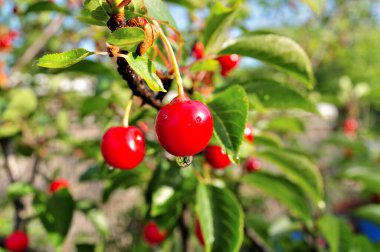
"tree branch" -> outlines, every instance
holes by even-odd
[[[13,176],[12,162],[10,161],[13,157],[13,151],[10,138],[2,138],[1,140],[0,138],[0,143],[4,157],[4,160],[5,168],[8,174],[11,183],[15,183],[16,179],[14,175]],[[22,214],[21,214],[24,209],[24,207],[23,202],[19,199],[15,199],[13,202],[15,210],[14,230],[18,230],[20,228],[22,221]]]

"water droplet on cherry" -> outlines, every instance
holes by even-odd
[[[182,157],[177,157],[176,160],[177,163],[180,167],[185,168],[191,165],[191,164],[193,160],[193,156],[186,156]]]

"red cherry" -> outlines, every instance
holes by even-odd
[[[354,118],[349,118],[345,120],[343,124],[343,130],[346,135],[351,136],[355,135],[357,133],[358,127],[358,123],[356,119]]]
[[[160,231],[159,226],[158,228],[157,224],[152,221],[151,220],[144,228],[144,237],[147,242],[151,245],[157,245],[163,242],[166,238],[167,232],[165,231]]]
[[[255,172],[261,169],[261,163],[257,158],[253,157],[249,158],[248,158],[245,164],[245,167],[248,172]]]
[[[192,50],[192,55],[198,60],[202,59],[204,55],[204,47],[203,43],[198,41],[198,42],[195,43],[194,46]]]
[[[205,244],[204,239],[200,224],[199,220],[196,220],[196,234],[199,242],[203,247]]]
[[[23,231],[20,230],[16,231],[15,231],[10,235],[6,238],[4,243],[5,247],[8,251],[15,252],[21,252],[26,251],[28,247],[29,241],[27,234]]]
[[[157,116],[155,128],[159,143],[166,151],[175,156],[183,157],[184,156],[192,156],[202,151],[208,145],[213,133],[213,120],[212,115],[206,105],[198,101],[194,101],[186,97],[176,97],[168,104],[163,107],[159,112]]]
[[[211,146],[207,146],[205,150],[205,157],[207,162],[215,169],[223,169],[230,165],[231,161],[227,154],[224,151],[220,146],[216,146],[210,145]]]
[[[127,127],[113,127],[107,130],[102,139],[101,146],[101,151],[104,159],[110,166],[121,169],[131,169],[137,166],[141,163],[144,158],[145,154],[145,140],[143,134],[139,128],[132,126]]]
[[[59,179],[55,180],[50,184],[49,189],[49,193],[53,193],[61,189],[64,189],[69,187],[69,184],[67,180],[63,179]]]
[[[4,48],[7,49],[11,47],[12,45],[12,40],[9,36],[5,36],[1,38],[0,39],[0,48]]]
[[[221,66],[221,73],[223,76],[227,76],[231,70],[232,70],[239,64],[240,60],[240,56],[236,54],[231,54],[233,55],[224,55],[217,58]]]
[[[253,143],[254,140],[253,129],[251,125],[247,125],[245,129],[244,130],[244,135],[245,139],[251,143]]]

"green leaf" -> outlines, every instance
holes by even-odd
[[[15,199],[23,197],[31,194],[37,191],[36,190],[32,185],[31,185],[21,182],[16,182],[18,183],[14,183],[7,187],[7,197],[11,199]]]
[[[129,64],[136,73],[143,78],[151,90],[155,91],[166,92],[166,91],[163,86],[163,84],[159,77],[156,74],[156,69],[153,62],[146,57],[144,56],[139,56],[135,54],[129,53],[125,60],[127,60]]]
[[[342,175],[345,178],[353,180],[358,182],[361,183],[364,188],[372,192],[376,193],[380,193],[380,175],[377,170],[372,169],[363,167],[354,167],[346,170]]]
[[[96,252],[96,246],[93,244],[89,244],[79,243],[81,244],[76,244],[76,251],[81,252]]]
[[[206,22],[205,26],[206,28],[204,32],[204,37],[203,42],[205,46],[205,50],[207,54],[211,54],[218,51],[221,47],[222,44],[226,39],[227,34],[226,33],[231,26],[235,20],[238,12],[239,0],[233,8],[228,8],[224,6],[218,1],[216,1]]]
[[[304,193],[299,187],[288,180],[285,177],[277,175],[262,171],[258,172],[259,173],[250,174],[243,178],[243,181],[258,188],[269,195],[275,198],[287,207],[293,214],[301,219],[306,222],[309,222],[311,218],[311,210],[307,200]]]
[[[51,12],[54,11],[69,15],[70,13],[70,11],[69,10],[58,5],[50,1],[40,1],[38,2],[33,4],[29,6],[25,12],[25,16],[26,15],[33,12],[37,13],[47,11]]]
[[[292,75],[302,81],[309,89],[313,88],[314,84],[313,72],[311,63],[306,53],[296,42],[289,38],[278,35],[270,34],[265,35],[259,35],[243,37],[238,38],[226,44],[223,49],[219,53],[220,55],[227,54],[237,54],[244,56],[255,58],[273,66],[284,72]]]
[[[225,188],[220,188],[213,186],[200,183],[198,186],[196,194],[196,212],[200,222],[201,228],[205,242],[205,251],[208,252],[212,251],[219,252],[237,252],[240,248],[244,237],[243,232],[244,219],[243,212],[238,201],[232,193]]]
[[[143,29],[136,27],[128,27],[124,28],[118,29],[111,34],[108,40],[108,43],[115,45],[124,50],[131,50],[137,47],[140,43],[141,42],[145,40],[145,33]]]
[[[109,20],[109,15],[107,14],[112,12],[111,11],[109,5],[103,0],[86,0],[84,3],[84,7],[81,13],[81,17],[85,17],[83,18],[78,18],[82,21],[86,21],[86,20],[95,25],[104,26],[106,26],[107,21]]]
[[[4,112],[2,116],[2,120],[18,121],[21,117],[26,117],[30,114],[36,110],[38,103],[37,98],[35,94],[32,90],[28,89],[15,89],[10,92],[9,97],[9,101]]]
[[[103,202],[109,201],[108,200],[112,193],[118,189],[126,189],[133,186],[137,185],[141,185],[144,181],[144,172],[147,168],[141,165],[132,170],[128,170],[122,171],[118,170],[109,175],[106,181],[102,197]]]
[[[141,0],[132,0],[132,2],[128,5],[128,9],[133,12],[137,14],[144,15],[148,14],[149,17],[162,21],[165,21],[169,23],[172,27],[177,28],[176,24],[173,18],[168,9],[162,0],[151,0],[147,1]]]
[[[9,137],[16,135],[20,130],[21,130],[19,125],[14,123],[8,123],[6,124],[0,124],[0,138]]]
[[[294,109],[292,108],[301,109],[310,112],[317,112],[316,106],[308,100],[308,98],[303,96],[302,94],[286,85],[280,83],[273,80],[265,79],[259,79],[246,82],[242,85],[245,89],[248,95],[254,95],[258,97],[260,104],[267,108],[284,109]]]
[[[82,117],[82,118],[96,112],[101,113],[105,112],[104,111],[107,107],[109,103],[109,100],[100,96],[89,96],[91,97],[87,97],[83,102],[81,107],[80,108],[80,117]]]
[[[61,246],[70,228],[75,208],[75,203],[71,195],[68,190],[64,189],[56,192],[52,195],[48,197],[42,194],[37,195],[34,203],[34,207],[43,225],[48,232],[49,238],[57,248]]]
[[[294,183],[298,185],[313,201],[316,204],[320,207],[324,207],[323,186],[323,182],[322,177],[319,170],[317,166],[304,156],[293,153],[283,149],[275,148],[255,153],[257,154],[257,156],[274,164]]]
[[[61,53],[52,54],[48,54],[44,56],[38,60],[38,66],[48,68],[65,68],[75,64],[95,53],[86,50],[82,48],[78,48],[80,49],[76,49]]]
[[[239,86],[233,86],[222,92],[216,95],[212,101],[208,103],[208,105],[212,113],[214,121],[214,132],[219,141],[235,159],[238,157],[239,151],[243,138],[244,131],[248,118],[248,98],[243,88]]]
[[[281,147],[283,144],[280,138],[274,135],[264,134],[260,134],[262,135],[255,135],[254,137],[254,141],[255,145],[259,146],[262,145],[270,147]]]
[[[213,59],[206,59],[195,62],[190,68],[190,71],[194,72],[207,71],[216,71],[219,69],[220,65],[218,61]]]
[[[268,122],[266,126],[266,130],[274,131],[282,133],[297,133],[304,132],[305,130],[305,126],[302,120],[296,118],[285,116],[281,117],[275,118]]]
[[[319,229],[323,236],[327,241],[331,252],[339,252],[339,245],[340,237],[339,222],[334,216],[330,215],[323,215],[318,221],[318,225]]]
[[[377,224],[378,225],[380,225],[380,205],[372,204],[370,204],[365,206],[357,208],[353,213],[356,217],[358,217],[369,220]]]

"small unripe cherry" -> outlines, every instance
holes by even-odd
[[[214,145],[209,145],[211,146],[207,146],[204,152],[206,161],[215,169],[224,169],[231,164],[231,161],[229,157],[222,148],[222,147]]]
[[[166,239],[167,233],[168,232],[160,230],[156,223],[152,221],[151,221],[145,225],[144,230],[144,238],[147,242],[148,244],[153,245],[158,245],[163,242]]]
[[[101,144],[101,150],[103,157],[107,164],[115,168],[124,169],[132,169],[139,165],[144,159],[146,146],[144,136],[141,130],[134,126],[123,127],[119,126],[120,127],[113,127],[107,130],[102,139]]]
[[[343,126],[343,130],[345,134],[349,136],[353,136],[357,133],[358,127],[358,123],[356,119],[354,118],[348,118],[344,121]]]
[[[192,55],[198,60],[202,59],[204,56],[204,46],[202,42],[199,41],[195,43],[193,48],[192,51]]]
[[[221,66],[221,74],[226,77],[230,72],[232,70],[235,68],[236,68],[240,61],[240,56],[236,54],[230,54],[232,55],[227,55],[219,56],[217,59],[219,62]]]
[[[23,252],[27,250],[29,244],[29,240],[28,236],[24,231],[18,230],[19,231],[15,231],[7,237],[6,238],[4,242],[5,247],[8,251],[15,252]]]
[[[211,139],[213,132],[213,119],[210,110],[201,102],[192,100],[184,96],[179,96],[175,98],[168,104],[161,108],[157,116],[155,127],[157,137],[160,144],[168,153],[178,157],[192,156],[202,151],[207,145]]]
[[[196,235],[200,244],[203,246],[205,245],[204,238],[201,228],[199,220],[196,220]]]
[[[244,136],[247,141],[251,143],[253,143],[254,139],[253,130],[252,126],[248,124],[244,130]]]
[[[59,179],[55,180],[50,184],[49,189],[49,193],[54,193],[59,190],[64,189],[69,187],[69,184],[67,180],[65,179]]]
[[[249,172],[255,172],[260,170],[261,168],[261,163],[258,159],[254,157],[249,157],[251,158],[248,158],[245,164],[245,169]]]

